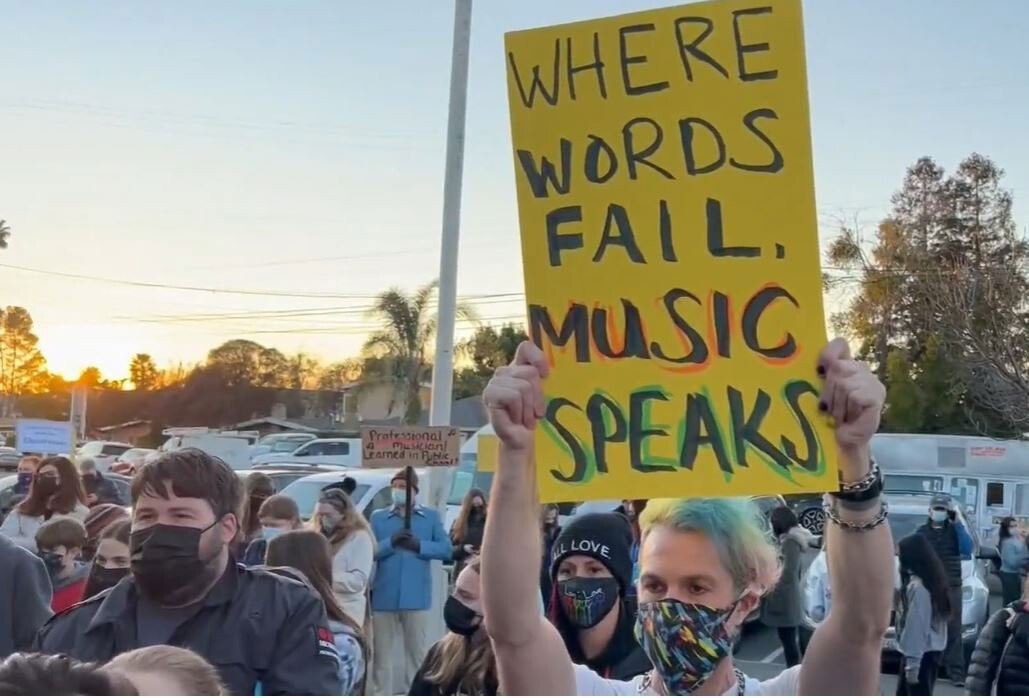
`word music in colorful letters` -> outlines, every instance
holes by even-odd
[[[530,335],[555,369],[545,385],[547,407],[536,449],[541,497],[546,501],[826,491],[837,482],[831,427],[818,413],[816,357],[825,339],[800,0],[720,0],[507,34],[505,48]]]

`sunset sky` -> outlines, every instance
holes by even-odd
[[[111,377],[125,377],[131,355],[148,351],[160,365],[201,360],[211,346],[241,336],[293,353],[301,349],[329,362],[356,354],[370,323],[362,314],[372,296],[391,284],[411,289],[437,276],[453,4],[443,0],[382,0],[378,2],[229,0],[0,2],[4,33],[0,56],[0,213],[13,231],[8,250],[0,252],[0,305],[24,305],[31,313],[51,370],[72,377],[89,364]],[[973,150],[992,157],[1006,170],[1020,232],[1029,221],[1028,52],[1023,50],[1029,3],[1017,0],[976,3],[954,0],[841,0],[804,3],[818,207],[825,238],[836,216],[856,217],[872,230],[910,163],[932,154],[948,171]],[[674,4],[639,0],[476,0],[473,22],[459,289],[488,321],[501,322],[520,318],[522,285],[502,46],[505,31]]]

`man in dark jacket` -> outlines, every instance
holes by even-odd
[[[977,641],[968,670],[967,691],[969,695],[994,695],[993,690],[996,686],[996,695],[1029,695],[1029,616],[1023,600],[1019,600],[1000,610],[992,616]]]
[[[963,524],[957,520],[952,498],[943,494],[936,494],[930,500],[929,521],[917,530],[927,538],[943,564],[948,581],[951,613],[948,625],[947,645],[942,660],[948,678],[955,686],[964,686],[965,670],[962,630],[962,560],[971,559],[972,541]]]
[[[254,695],[259,684],[262,695],[329,695],[338,691],[337,654],[322,600],[305,585],[275,575],[238,566],[228,552],[239,531],[239,509],[242,498],[242,482],[224,462],[194,448],[167,453],[141,467],[132,484],[133,516],[130,543],[131,575],[116,586],[54,617],[41,631],[36,646],[47,654],[64,653],[80,660],[104,662],[125,651],[153,645],[167,644],[192,649],[214,665],[232,695]]]
[[[38,631],[51,615],[51,585],[47,571],[42,561],[27,550],[14,544],[5,536],[0,533],[0,659],[18,651],[29,650]]]
[[[92,458],[85,457],[78,461],[78,467],[87,496],[89,506],[100,504],[110,504],[125,505],[115,483],[102,475],[97,468],[95,462]]]

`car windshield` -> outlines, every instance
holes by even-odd
[[[923,513],[899,513],[891,511],[887,519],[892,531],[894,543],[896,543],[906,537],[915,533],[919,527],[927,522],[927,514]]]
[[[331,482],[307,480],[297,480],[286,487],[281,493],[293,499],[297,505],[301,518],[305,520],[310,519],[313,513],[319,497],[324,488],[330,486]],[[359,503],[369,488],[369,484],[358,484],[354,492],[351,496],[355,504]]]
[[[130,447],[126,446],[110,444],[105,444],[101,449],[100,454],[106,456],[118,456],[128,451]]]
[[[293,452],[300,444],[300,440],[287,440],[283,439],[273,443],[271,450],[274,452]]]

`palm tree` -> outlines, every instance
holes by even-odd
[[[9,227],[4,219],[0,219],[0,249],[5,249],[8,245],[7,241],[9,237],[11,232]]]
[[[428,356],[437,328],[437,316],[431,312],[439,280],[435,280],[408,295],[396,287],[379,294],[368,314],[383,323],[383,328],[369,336],[364,345],[365,355],[383,358],[378,375],[365,375],[373,381],[390,383],[393,388],[389,408],[391,414],[398,399],[404,406],[404,424],[418,424],[422,410],[420,391],[422,382],[431,376],[431,367],[428,362]],[[469,306],[458,304],[457,315],[461,319],[477,321],[476,313]]]

